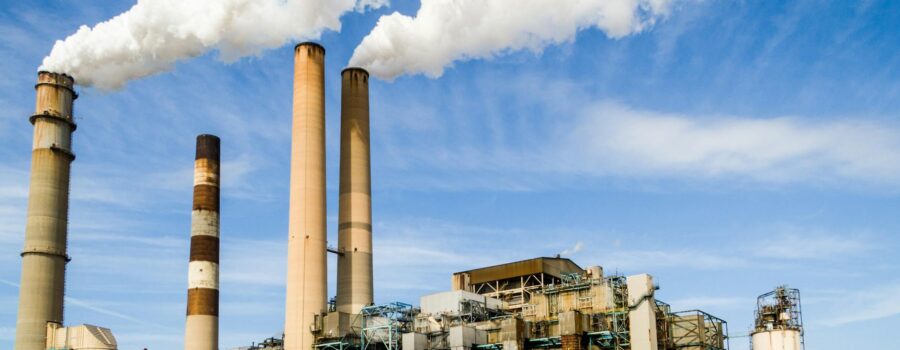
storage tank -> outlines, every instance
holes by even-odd
[[[754,330],[751,335],[751,345],[753,350],[799,350],[804,349],[802,315],[800,304],[800,290],[779,286],[774,291],[758,296]]]
[[[752,350],[798,350],[802,349],[801,334],[800,330],[769,330],[771,331],[755,332],[752,336]]]

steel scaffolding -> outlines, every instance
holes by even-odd
[[[386,304],[364,307],[360,313],[361,318],[360,325],[360,349],[364,350],[375,349],[398,350],[402,333],[411,332],[415,313],[412,305],[399,302],[394,302]]]
[[[705,312],[698,310],[691,310],[672,313],[669,318],[672,331],[672,338],[675,349],[706,350],[728,350],[729,344],[727,322],[719,318]]]

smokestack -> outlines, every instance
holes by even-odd
[[[287,280],[284,340],[284,350],[310,350],[314,341],[311,330],[315,320],[315,315],[326,311],[327,294],[326,257],[326,214],[325,167],[324,48],[317,44],[308,42],[297,45],[294,52],[293,128],[292,139]]]
[[[218,350],[219,270],[219,249],[220,243],[219,230],[220,178],[220,139],[213,135],[199,135],[197,138],[194,171],[194,183],[191,234],[186,326],[184,346],[186,350]]]
[[[69,260],[67,253],[67,223],[70,165],[75,157],[71,149],[71,135],[76,127],[73,117],[73,100],[77,98],[74,88],[74,80],[66,75],[42,71],[38,73],[38,82],[36,86],[36,111],[29,119],[34,126],[34,135],[28,207],[25,232],[25,242],[22,254],[22,270],[14,350],[44,350],[46,346],[47,322],[62,323],[66,264]]]
[[[337,301],[337,311],[351,313],[359,313],[361,309],[373,302],[372,234],[369,123],[368,72],[360,68],[348,68],[342,71],[340,175],[339,196],[339,231],[338,245],[343,254],[338,257]]]

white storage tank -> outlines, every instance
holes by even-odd
[[[755,315],[755,325],[754,330],[751,334],[751,344],[753,350],[804,350],[802,315],[799,290],[780,285],[775,290],[759,296],[757,300],[757,309]]]
[[[772,330],[768,331],[758,332],[752,334],[752,350],[801,350],[801,332],[798,330]]]

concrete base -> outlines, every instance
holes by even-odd
[[[470,326],[455,326],[450,328],[448,338],[448,342],[451,349],[468,349],[477,344],[483,344],[487,343],[487,332],[475,328]]]
[[[187,317],[186,326],[186,334],[184,350],[218,350],[218,317],[206,315],[192,315]]]
[[[401,341],[402,349],[407,350],[425,350],[428,345],[428,339],[425,334],[417,333],[403,333]]]

